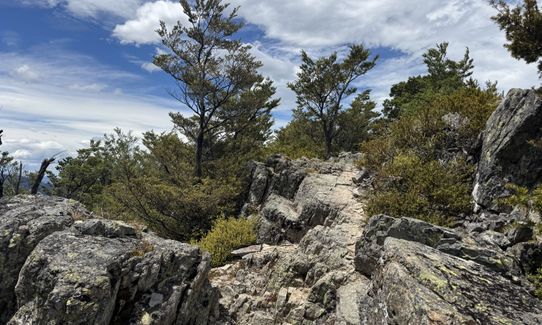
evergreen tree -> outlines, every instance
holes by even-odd
[[[170,30],[162,23],[158,33],[169,53],[156,55],[153,62],[176,80],[178,89],[171,93],[177,100],[193,112],[193,116],[186,116],[180,113],[171,114],[174,123],[183,135],[193,142],[195,148],[194,167],[194,175],[200,179],[203,175],[203,162],[213,136],[227,124],[231,127],[236,119],[243,119],[250,123],[266,112],[278,105],[278,101],[269,101],[275,91],[271,82],[256,71],[263,65],[250,54],[250,47],[230,38],[242,28],[242,23],[236,20],[238,8],[233,9],[230,14],[226,15],[228,5],[219,0],[180,0],[181,4],[189,22],[186,27],[179,23]],[[267,93],[260,102],[249,106],[243,105],[246,93],[260,88]]]
[[[505,46],[515,59],[522,59],[528,63],[534,63],[538,61],[538,70],[542,78],[542,12],[539,8],[536,0],[524,0],[522,4],[512,7],[505,1],[500,0],[491,0],[490,3],[497,9],[499,13],[491,18],[500,26],[501,30],[505,31],[508,42]]]
[[[386,118],[390,120],[398,118],[401,113],[415,107],[423,106],[432,100],[434,96],[450,93],[469,84],[474,66],[469,54],[469,50],[467,49],[462,60],[456,61],[449,59],[447,55],[448,43],[442,43],[433,48],[429,49],[423,56],[429,74],[411,77],[406,81],[393,85],[390,91],[390,99],[385,100],[383,104],[383,113]]]
[[[338,132],[337,123],[340,115],[344,108],[343,101],[357,92],[357,88],[352,84],[376,65],[377,56],[369,60],[370,52],[361,45],[352,45],[348,54],[344,60],[339,61],[337,53],[317,59],[311,59],[306,52],[302,50],[302,63],[296,81],[288,85],[297,95],[298,109],[304,112],[307,118],[318,123],[321,129],[325,147],[325,157],[329,158],[333,151],[333,142]]]

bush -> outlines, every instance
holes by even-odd
[[[538,298],[542,300],[542,268],[540,268],[536,273],[529,275],[529,280],[534,284],[535,288],[535,294]]]
[[[256,242],[256,233],[255,229],[256,223],[254,219],[238,218],[226,218],[222,217],[215,221],[211,230],[208,234],[195,244],[204,250],[208,251],[212,257],[212,265],[215,267],[223,265],[229,260],[231,259],[231,251],[242,247],[251,245]]]
[[[462,160],[455,160],[447,165],[443,165],[437,161],[424,162],[415,155],[402,154],[395,157],[391,163],[387,164],[381,169],[380,174],[375,183],[375,191],[369,199],[367,209],[370,214],[385,214],[398,217],[403,216],[416,218],[439,225],[450,226],[457,217],[467,213],[471,210],[470,185],[469,179],[473,171],[473,167]]]

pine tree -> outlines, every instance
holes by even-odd
[[[241,29],[242,23],[236,19],[238,8],[233,9],[230,14],[225,14],[230,4],[225,4],[220,0],[181,0],[182,9],[190,22],[185,26],[178,22],[170,31],[162,21],[161,28],[157,31],[169,53],[156,55],[153,62],[174,78],[178,89],[170,93],[193,113],[190,117],[179,113],[171,113],[172,120],[180,132],[193,142],[195,149],[195,158],[194,175],[199,178],[203,177],[202,165],[206,151],[208,151],[211,137],[228,125],[233,125],[232,121],[249,117],[247,122],[251,123],[262,114],[277,106],[279,101],[269,99],[276,93],[271,82],[256,71],[263,65],[250,52],[250,46],[242,44],[239,40],[233,40],[232,36]],[[250,106],[244,105],[242,110],[238,109],[243,103],[246,93],[262,88],[266,89],[267,95],[264,101]]]

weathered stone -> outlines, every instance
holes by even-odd
[[[542,151],[529,142],[540,139],[542,135],[542,97],[534,90],[512,89],[489,119],[483,132],[483,141],[482,150],[478,166],[473,196],[477,206],[477,210],[500,210],[499,198],[508,195],[505,185],[511,183],[531,188],[538,184],[542,181]]]
[[[526,242],[532,239],[534,234],[534,231],[531,224],[523,222],[514,225],[514,226],[511,230],[506,233],[507,238],[508,238],[512,245],[523,242]]]
[[[369,281],[354,270],[354,247],[366,218],[363,212],[363,204],[354,197],[354,191],[357,187],[352,180],[358,171],[354,165],[355,155],[346,155],[334,161],[324,162],[312,160],[287,161],[275,156],[267,165],[276,176],[287,170],[290,175],[297,173],[293,172],[295,167],[307,173],[295,188],[295,192],[272,189],[261,206],[258,233],[259,240],[276,246],[264,245],[260,251],[247,254],[240,261],[211,271],[211,283],[220,290],[221,321],[238,324],[259,324],[256,320],[266,323],[272,319],[274,324],[359,324],[358,299],[352,299],[356,294],[367,290]],[[238,308],[238,297],[242,296],[252,303],[243,302],[242,308]],[[279,186],[284,189],[292,189],[288,186]]]
[[[199,249],[186,244],[159,238],[151,234],[140,234],[127,225],[105,220],[77,221],[72,229],[53,233],[40,241],[28,258],[20,273],[16,288],[17,302],[19,307],[9,324],[48,324],[53,323],[76,324],[107,324],[111,323],[134,324],[207,324],[214,313],[216,294],[209,286],[207,276],[210,265],[209,254],[202,254]]]
[[[50,198],[39,196],[19,196],[0,200],[0,324],[6,322],[15,311],[16,303],[14,290],[21,268],[36,245],[43,239],[54,232],[68,228],[73,224],[74,219],[85,218],[90,215],[81,205],[74,201],[58,198]]]
[[[379,266],[383,251],[382,246],[385,240],[390,237],[420,243],[445,253],[476,262],[503,274],[516,275],[522,273],[515,259],[502,251],[499,246],[489,247],[480,246],[474,239],[464,237],[460,234],[450,229],[433,225],[419,220],[407,218],[394,218],[383,215],[372,217],[364,230],[363,236],[356,246],[356,269],[369,277]]]
[[[524,289],[503,276],[480,264],[447,254],[421,243],[389,237],[382,242],[379,266],[372,271],[372,286],[368,294],[361,296],[363,308],[360,312],[363,324],[516,324],[540,324],[542,320],[542,304]]]
[[[261,245],[254,245],[238,249],[231,252],[231,255],[234,256],[238,257],[242,257],[246,255],[256,253],[261,251],[263,246],[263,245],[259,244]]]
[[[528,274],[532,274],[537,273],[538,269],[542,267],[542,242],[524,242],[515,245],[507,250],[507,252],[514,256],[518,260],[523,271]]]

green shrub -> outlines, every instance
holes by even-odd
[[[535,294],[538,298],[542,300],[542,268],[539,268],[537,272],[533,274],[529,275],[529,280],[534,284],[535,288]]]
[[[415,155],[403,154],[397,156],[382,168],[378,177],[375,182],[375,190],[368,200],[367,210],[371,214],[385,214],[399,217],[403,216],[416,218],[439,225],[450,226],[457,217],[470,211],[471,207],[470,187],[469,178],[473,171],[472,166],[463,160],[455,160],[444,166],[436,160],[425,162]]]
[[[251,245],[256,242],[256,233],[255,229],[256,223],[254,219],[238,218],[226,218],[222,217],[215,221],[211,230],[208,234],[199,241],[195,243],[201,248],[209,252],[212,257],[212,265],[215,267],[223,265],[229,260],[231,259],[231,251],[242,247]]]

